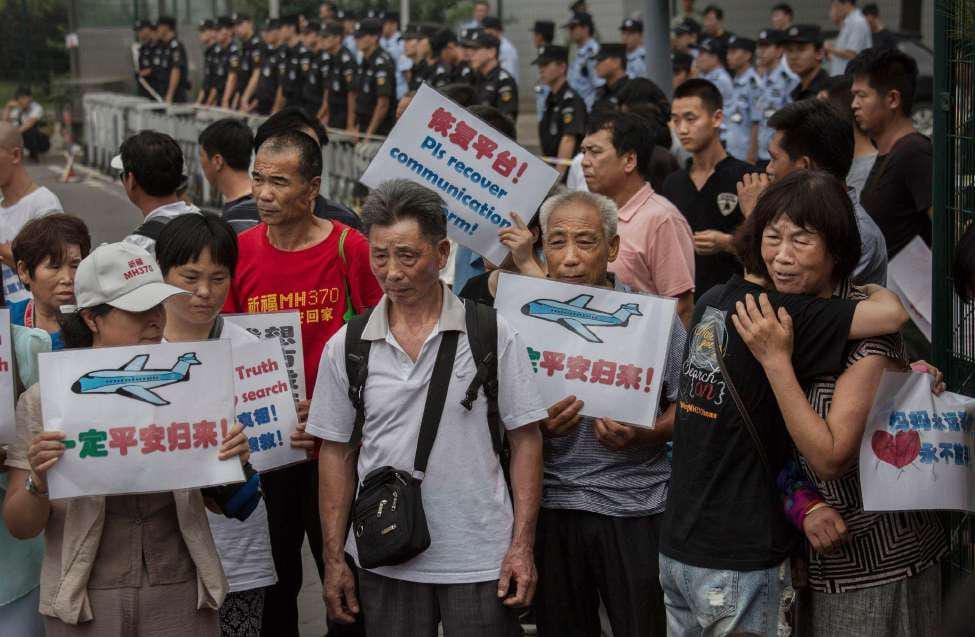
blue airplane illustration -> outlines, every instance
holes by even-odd
[[[637,303],[623,303],[615,313],[605,312],[587,307],[594,297],[584,293],[568,301],[561,301],[550,299],[539,299],[528,302],[520,309],[524,315],[556,323],[571,331],[588,342],[597,343],[604,342],[588,328],[590,327],[626,327],[631,316],[643,316]]]
[[[160,406],[171,404],[151,390],[157,388],[189,380],[190,376],[190,366],[201,364],[193,352],[181,355],[172,369],[144,369],[149,358],[148,354],[139,354],[119,369],[97,370],[84,375],[72,384],[71,389],[76,394],[119,394],[125,397]]]

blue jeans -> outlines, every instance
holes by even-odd
[[[668,636],[673,637],[697,636],[706,637],[742,632],[771,637],[790,635],[790,630],[784,619],[784,612],[791,603],[794,596],[792,586],[789,560],[769,569],[750,571],[717,570],[691,566],[659,554],[659,569],[668,623]]]

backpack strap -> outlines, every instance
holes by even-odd
[[[371,308],[362,314],[355,316],[347,323],[345,339],[346,371],[349,383],[348,395],[356,411],[356,415],[352,434],[349,443],[354,449],[358,447],[362,437],[362,432],[365,419],[364,394],[364,388],[368,374],[368,363],[371,345],[371,341],[362,339],[362,334],[372,312]]]
[[[344,226],[339,237],[338,248],[338,252],[342,268],[341,273],[345,290],[347,307],[343,317],[344,323],[349,323],[357,314],[353,304],[351,290],[348,279],[348,263],[344,248],[345,242],[350,230],[349,226]]]
[[[495,454],[500,455],[502,450],[503,434],[497,399],[499,390],[497,366],[497,316],[495,308],[468,300],[464,300],[468,341],[476,367],[476,373],[468,387],[462,404],[469,412],[472,408],[482,387],[488,403],[487,408],[488,422]]]
[[[153,219],[155,220],[146,221],[135,229],[132,234],[143,236],[153,240],[154,241],[158,240],[159,235],[169,220]]]

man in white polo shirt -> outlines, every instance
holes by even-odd
[[[468,331],[465,306],[438,278],[450,255],[442,200],[435,192],[406,180],[394,180],[374,190],[364,204],[362,216],[370,246],[370,265],[385,294],[366,321],[358,343],[369,341],[362,392],[364,422],[360,429],[354,427],[357,413],[350,398],[346,335],[357,319],[332,336],[322,357],[306,431],[324,440],[320,453],[320,493],[325,542],[325,599],[331,619],[350,623],[362,608],[367,635],[401,636],[435,634],[440,620],[447,635],[521,635],[516,609],[531,602],[537,578],[532,554],[541,490],[542,441],[537,423],[548,416],[539,397],[524,344],[503,319],[497,318],[497,407],[510,447],[511,499],[496,453],[485,394],[480,391],[468,410],[461,403],[476,373],[471,341],[478,333]],[[356,469],[361,480],[384,465],[408,472],[414,469],[420,428],[428,391],[444,390],[443,385],[431,382],[440,347],[457,339],[452,362],[443,407],[422,482],[422,502],[431,541],[428,548],[403,563],[359,570],[357,584],[343,554],[348,550],[360,565],[361,528],[347,540],[349,513],[357,488]],[[355,444],[348,444],[355,430],[362,433],[356,468]]]
[[[182,214],[199,214],[199,209],[181,200],[177,192],[182,182],[184,161],[181,149],[172,137],[152,130],[144,130],[125,140],[121,145],[119,154],[112,159],[111,167],[120,172],[120,178],[129,199],[141,212],[144,218],[143,222],[123,240],[137,245],[154,255],[156,240],[164,225],[170,220]]]
[[[30,176],[24,167],[25,153],[23,136],[13,124],[0,121],[0,194],[0,262],[2,262],[3,294],[7,304],[25,300],[31,298],[17,274],[11,248],[12,241],[28,221],[55,212],[62,212],[61,202],[51,191],[37,184]]]

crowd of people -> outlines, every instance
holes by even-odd
[[[560,160],[561,179],[538,209],[513,209],[499,239],[511,253],[498,265],[448,240],[444,201],[433,190],[409,181],[387,180],[354,211],[320,193],[330,127],[371,135],[388,133],[412,90],[425,81],[513,140],[516,135],[518,61],[483,1],[461,33],[419,24],[400,36],[396,14],[358,19],[324,2],[319,23],[286,16],[257,33],[249,17],[222,18],[201,28],[208,64],[198,102],[270,115],[255,132],[238,116],[215,121],[199,135],[200,170],[224,201],[218,214],[184,201],[185,159],[176,140],[147,129],[125,139],[112,163],[127,197],[144,219],[120,241],[95,247],[85,223],[27,173],[25,129],[0,121],[0,256],[17,366],[17,437],[0,456],[4,522],[0,533],[0,633],[7,635],[298,635],[303,545],[307,540],[322,586],[329,635],[409,636],[517,636],[529,622],[543,635],[789,635],[938,635],[944,618],[940,566],[948,551],[947,532],[935,511],[864,512],[857,456],[876,388],[885,370],[928,371],[935,394],[945,389],[940,372],[922,360],[930,349],[887,284],[887,262],[916,237],[931,240],[931,144],[910,122],[918,68],[851,0],[832,0],[830,10],[841,36],[827,44],[817,26],[794,25],[788,4],[773,7],[770,27],[753,40],[726,32],[719,6],[697,13],[689,0],[673,24],[673,99],[645,76],[640,19],[624,20],[619,43],[599,43],[585,3],[577,2],[565,27],[575,51],[553,43],[554,23],[536,22],[541,154]],[[65,453],[64,434],[44,428],[36,355],[46,351],[227,338],[233,347],[255,339],[220,314],[299,311],[306,393],[290,443],[309,460],[248,478],[261,497],[245,520],[217,504],[209,489],[50,500],[47,477]],[[574,394],[544,405],[523,340],[493,307],[501,272],[676,299],[654,428],[648,430],[592,412]],[[189,100],[186,54],[168,18],[138,26],[140,87],[166,101]],[[375,524],[386,506],[415,507],[419,497],[430,544],[400,561],[376,561]],[[975,233],[967,234],[953,273],[963,299],[975,289]],[[239,422],[221,440],[220,461],[248,464],[251,448]],[[385,479],[399,500],[372,502],[363,496]],[[151,266],[133,274],[134,258]]]

